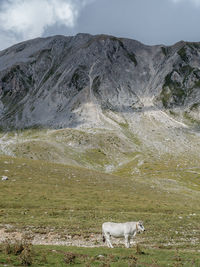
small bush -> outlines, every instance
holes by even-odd
[[[12,247],[10,239],[9,239],[5,240],[5,242],[3,244],[3,249],[4,247],[5,254],[10,255],[8,254],[12,254]]]
[[[73,264],[75,262],[76,256],[75,254],[71,252],[67,252],[66,254],[65,252],[64,262],[67,264]]]
[[[33,246],[30,245],[26,246],[23,250],[20,255],[21,263],[23,266],[28,266],[32,265],[33,260],[32,259],[32,247]]]
[[[16,255],[20,255],[24,249],[25,247],[23,243],[21,242],[23,241],[16,241],[13,245],[13,254]]]
[[[18,254],[21,261],[21,264],[24,266],[28,266],[32,265],[32,244],[30,243],[25,239],[20,240],[16,240],[13,242],[9,239],[7,239],[4,243],[4,248],[5,254],[9,255],[11,254],[17,256]]]
[[[145,254],[144,251],[143,252],[141,248],[137,243],[136,248],[136,254],[138,255]]]

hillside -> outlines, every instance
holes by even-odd
[[[0,228],[0,244],[5,237],[20,232],[29,234],[35,244],[54,244],[90,246],[95,245],[102,246],[101,225],[104,221],[118,221],[143,220],[148,234],[137,236],[137,240],[146,246],[151,247],[162,244],[166,247],[171,246],[191,249],[199,249],[198,238],[199,234],[200,186],[199,177],[200,167],[190,168],[182,163],[177,167],[174,161],[166,161],[165,166],[161,166],[156,162],[150,164],[146,163],[140,168],[140,173],[132,177],[107,174],[82,168],[42,161],[14,158],[6,156],[0,156],[0,173],[8,177],[7,181],[0,181],[1,186],[0,203],[0,215],[1,219]],[[116,242],[123,242],[123,239]],[[71,236],[76,236],[72,240]]]
[[[200,150],[199,139],[200,70],[200,43],[180,42],[172,46],[147,46],[133,40],[103,35],[78,34],[72,37],[58,36],[36,39],[21,43],[0,52],[0,126],[2,130],[0,137],[0,153],[9,155],[39,159],[76,165],[111,172],[133,161],[133,168],[137,171],[138,167],[144,160],[153,158],[157,160],[169,155],[177,160],[177,154],[187,161],[192,157],[194,162],[198,163]]]
[[[180,42],[171,47],[157,46],[146,46],[136,41],[103,35],[93,36],[86,34],[79,34],[73,37],[58,36],[46,38],[41,38],[21,43],[5,50],[0,53],[0,101],[1,127],[7,129],[17,129],[40,126],[49,128],[84,127],[115,125],[115,120],[120,121],[117,115],[126,119],[136,116],[137,112],[143,113],[162,109],[174,111],[170,114],[175,115],[176,111],[182,114],[188,119],[185,113],[189,112],[191,117],[198,122],[198,117],[195,113],[199,105],[199,93],[200,65],[199,61],[200,51],[200,44]]]

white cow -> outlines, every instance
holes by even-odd
[[[111,236],[116,237],[124,237],[125,239],[125,245],[128,249],[130,246],[130,241],[131,237],[135,237],[136,233],[139,233],[145,231],[142,220],[138,222],[130,222],[120,223],[106,222],[102,224],[102,228],[103,242],[107,242],[108,247],[113,248],[110,238]]]

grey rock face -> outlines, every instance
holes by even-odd
[[[4,129],[17,129],[38,126],[54,128],[75,127],[84,127],[101,126],[108,122],[108,118],[104,115],[108,112],[123,114],[128,119],[138,112],[144,111],[149,107],[164,109],[170,109],[179,108],[197,119],[197,112],[200,105],[200,43],[190,43],[180,42],[171,47],[157,46],[146,46],[136,41],[103,35],[92,36],[88,34],[79,34],[73,37],[56,36],[47,38],[40,38],[21,43],[0,52],[0,127]]]

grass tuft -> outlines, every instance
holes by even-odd
[[[64,262],[67,264],[74,264],[75,262],[76,256],[77,255],[71,252],[66,252],[64,258]]]

